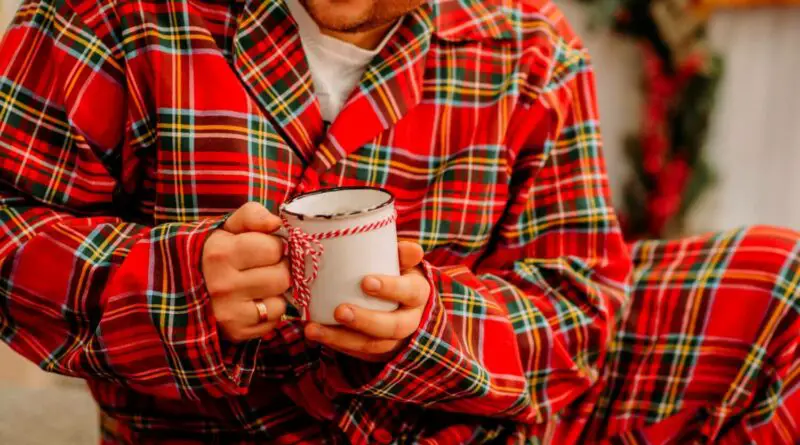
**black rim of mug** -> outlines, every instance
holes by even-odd
[[[339,187],[323,189],[300,194],[295,196],[283,203],[280,207],[281,212],[297,218],[300,220],[311,219],[331,219],[348,217],[376,211],[392,204],[396,201],[394,194],[387,190],[379,187],[363,186],[347,186],[345,187]],[[377,205],[363,209],[353,211],[325,214],[303,214],[287,210],[287,206],[301,199],[320,194],[330,193],[344,191],[355,191],[358,190],[367,190],[380,192],[388,196],[388,199]]]

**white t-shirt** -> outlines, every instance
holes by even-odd
[[[297,23],[302,44],[308,61],[316,95],[320,103],[323,120],[328,123],[333,122],[352,92],[359,83],[367,66],[386,44],[398,27],[399,23],[395,25],[375,50],[366,50],[352,44],[321,33],[319,27],[298,0],[286,0],[287,5],[293,17]]]

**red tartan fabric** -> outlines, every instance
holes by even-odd
[[[647,241],[633,246],[635,269],[630,304],[623,313],[615,339],[611,344],[602,382],[583,400],[564,412],[566,423],[582,433],[580,443],[629,444],[797,444],[800,440],[800,237],[797,232],[769,227],[755,227],[673,241]]]
[[[678,443],[698,437],[725,440],[770,437],[774,443],[796,439],[798,313],[795,233],[766,229],[667,243],[625,246],[609,202],[589,56],[552,4],[537,0],[435,0],[409,14],[326,133],[295,26],[282,1],[140,0],[28,0],[22,6],[0,49],[0,338],[46,370],[86,378],[102,410],[105,443],[519,443],[566,443],[610,440],[625,443]],[[267,338],[233,347],[220,341],[199,266],[204,241],[230,211],[251,200],[274,209],[295,193],[342,185],[380,185],[397,195],[399,234],[422,244],[434,295],[422,323],[404,351],[388,364],[373,366],[338,356],[305,341],[299,321],[289,321]]]

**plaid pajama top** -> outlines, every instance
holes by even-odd
[[[103,413],[108,443],[152,443],[345,442],[357,444],[408,440],[447,443],[491,440],[509,425],[545,423],[597,381],[617,315],[624,304],[631,263],[611,207],[598,127],[593,76],[586,52],[553,5],[543,0],[434,0],[407,15],[387,46],[375,58],[339,116],[325,131],[295,24],[282,0],[27,0],[21,8],[0,49],[0,338],[44,369],[87,379]],[[342,185],[383,186],[397,196],[399,236],[422,244],[435,293],[409,346],[387,365],[368,365],[327,352],[303,340],[300,322],[286,321],[269,337],[234,347],[219,340],[199,265],[203,243],[227,213],[252,200],[274,209],[295,193]]]

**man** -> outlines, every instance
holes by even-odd
[[[700,440],[789,444],[798,439],[800,371],[797,234],[768,228],[635,247],[634,292],[629,296],[632,261],[610,206],[588,55],[553,5],[544,1],[462,0],[170,0],[29,0],[22,6],[0,49],[0,335],[12,348],[50,371],[86,378],[102,411],[103,443],[557,443],[694,443]],[[402,277],[364,277],[363,288],[372,295],[402,303],[398,312],[376,313],[350,306],[337,307],[338,328],[302,323],[279,296],[290,287],[290,270],[275,232],[277,206],[296,193],[350,185],[381,186],[397,195]]]

